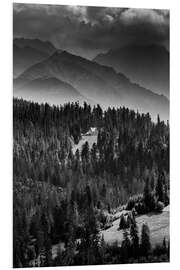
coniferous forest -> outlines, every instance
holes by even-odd
[[[169,25],[170,11],[166,9],[154,9],[115,7],[14,3],[13,8],[13,268],[32,267],[97,265],[170,262],[170,236],[169,232],[170,208],[170,174],[169,153],[170,149],[169,104]]]
[[[158,115],[156,123],[152,121],[149,114],[142,114],[124,107],[103,109],[98,105],[92,106],[85,102],[81,105],[77,102],[56,106],[51,106],[46,103],[41,104],[14,98],[13,103],[13,267],[78,265],[124,263],[153,262],[169,261],[169,240],[164,236],[162,241],[154,244],[151,240],[151,226],[144,222],[140,228],[137,224],[137,219],[143,215],[160,214],[169,203],[169,123],[162,121]],[[122,234],[121,244],[117,241],[111,243],[106,240],[103,233],[118,220],[117,235]],[[97,141],[90,146],[88,142],[89,134],[81,148],[73,149],[92,128],[96,131]],[[122,213],[117,218],[115,213]]]

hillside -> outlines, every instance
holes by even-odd
[[[56,51],[56,48],[49,42],[45,42],[38,39],[33,39],[15,38],[13,41],[13,77],[15,78],[17,77],[28,68],[33,65],[49,57],[52,53]]]
[[[97,134],[92,134],[86,135],[87,134],[82,134],[82,136],[78,143],[79,144],[76,144],[72,143],[72,151],[74,155],[76,152],[76,150],[79,150],[81,154],[82,146],[86,143],[84,142],[88,142],[89,148],[91,150],[94,143],[97,144],[97,135],[98,132],[95,133]]]
[[[13,47],[13,76],[14,78],[18,77],[21,73],[31,66],[43,60],[49,56],[47,53],[43,52],[41,52],[33,48],[27,46],[22,48],[14,44]]]
[[[137,217],[136,220],[138,228],[139,234],[141,231],[142,225],[143,223],[147,223],[149,227],[150,231],[150,236],[152,247],[154,247],[158,244],[162,244],[164,237],[168,240],[169,240],[169,217],[170,219],[169,210],[169,206],[168,206],[166,207],[165,207],[162,213],[150,213],[143,215]],[[112,244],[117,241],[119,245],[120,243],[121,245],[123,238],[123,232],[122,230],[118,230],[119,224],[119,219],[118,219],[113,222],[113,226],[106,230],[103,230],[102,233],[104,237],[104,239],[107,243]],[[122,213],[119,213],[119,217],[120,215]]]
[[[76,89],[69,84],[58,79],[51,77],[47,78],[40,78],[28,81],[21,85],[17,86],[17,90],[16,87],[14,91],[14,96],[23,98],[27,100],[35,100],[40,103],[44,102],[44,103],[48,101],[52,105],[57,103],[60,99],[61,103],[66,103],[76,101],[80,101],[81,103],[86,100],[85,99]]]
[[[153,246],[153,260],[161,262],[161,256],[156,257],[154,246],[158,242],[161,246],[163,237],[168,237],[168,231],[169,213],[154,214],[158,205],[169,205],[169,126],[159,120],[157,123],[153,123],[148,115],[142,115],[126,108],[110,109],[103,111],[100,106],[91,106],[86,103],[82,105],[78,103],[69,103],[62,106],[52,106],[30,102],[20,99],[14,99],[13,104],[13,194],[14,201],[13,205],[14,231],[13,239],[15,248],[14,257],[15,265],[19,267],[28,266],[37,261],[42,265],[84,265],[84,254],[89,254],[89,250],[93,251],[94,265],[102,258],[106,263],[124,263],[124,253],[126,249],[122,247],[106,246],[101,240],[100,231],[108,224],[108,220],[103,213],[113,213],[118,208],[126,204],[129,212],[134,208],[139,216],[135,217],[140,229],[142,222],[147,221],[150,231],[150,241]],[[117,219],[107,231],[103,231],[105,241],[111,244],[115,240],[122,241],[122,233],[117,230],[120,219]],[[50,258],[51,252],[56,253],[57,243],[64,243],[63,260],[60,253],[53,261],[42,262],[43,258]],[[66,91],[75,91],[70,86],[53,78],[47,78],[42,87],[44,89],[48,82],[63,86]],[[67,262],[67,255],[71,247],[74,249],[72,263]],[[168,240],[167,247],[161,251],[160,255],[165,256],[163,260],[168,261]],[[143,257],[142,249],[138,247],[138,254]],[[37,79],[38,86],[40,88],[41,80]],[[145,256],[152,252],[148,249]],[[88,248],[84,253],[85,244]],[[102,257],[102,252],[108,256]],[[25,248],[19,249],[20,244]],[[148,256],[147,262],[152,261]],[[81,150],[76,152],[75,147]],[[116,213],[116,218],[121,213]],[[96,252],[100,248],[101,253]],[[130,259],[131,253],[126,259]]]
[[[160,94],[164,94],[165,96],[169,97],[169,52],[165,48],[161,46],[154,45],[144,46],[132,45],[113,50],[111,50],[106,53],[97,55],[94,59],[94,61],[100,64],[113,67],[117,72],[121,72],[125,74],[129,77],[131,81],[135,82],[148,89],[150,89],[156,93]]]

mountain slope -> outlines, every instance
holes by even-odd
[[[33,100],[41,103],[42,102],[48,102],[51,104],[57,104],[55,105],[66,103],[68,102],[79,101],[81,102],[85,100],[85,98],[79,94],[79,92],[69,84],[55,78],[51,77],[47,78],[40,78],[29,81],[27,81],[20,85],[14,87],[14,96],[16,97],[20,97],[27,100]]]
[[[168,119],[168,111],[169,103],[166,97],[155,94],[151,91],[130,82],[130,80],[122,74],[115,72],[112,68],[100,65],[99,64],[88,60],[81,57],[70,54],[66,52],[61,52],[57,51],[47,59],[29,68],[14,81],[14,85],[16,90],[26,84],[34,80],[42,78],[53,77],[72,85],[81,95],[99,104],[105,108],[109,106],[116,106],[114,107],[125,106],[143,112],[148,112],[156,119],[158,112],[162,119]]]
[[[56,48],[48,41],[43,41],[39,39],[32,39],[20,38],[16,38],[13,40],[13,44],[14,44],[20,48],[29,47],[35,49],[39,51],[47,54],[50,55],[56,51]]]
[[[44,42],[40,40],[36,39],[25,39],[21,38],[19,39],[14,39],[13,42],[13,77],[17,77],[28,68],[33,65],[45,59],[55,52],[56,48],[49,42]]]
[[[16,45],[13,45],[13,77],[17,77],[18,76],[29,67],[43,60],[49,56],[47,53],[41,52],[29,47],[20,48]]]
[[[151,242],[153,247],[158,244],[163,242],[164,237],[169,240],[169,221],[170,217],[169,212],[169,206],[165,207],[162,213],[153,213],[138,216],[136,219],[138,230],[140,233],[142,228],[142,224],[146,222],[148,225],[150,229],[151,235]],[[104,237],[105,242],[109,243],[107,244],[112,244],[117,241],[120,245],[122,243],[123,239],[123,230],[119,230],[119,225],[120,219],[118,218],[113,222],[113,226],[106,230],[101,231],[101,232]],[[122,214],[120,211],[119,216]]]
[[[137,83],[159,94],[163,94],[169,97],[169,53],[164,47],[155,45],[147,46],[139,46],[128,46],[115,50],[111,50],[104,54],[100,54],[94,58],[94,61],[101,64],[113,67],[117,72],[122,72],[128,76],[132,81]]]

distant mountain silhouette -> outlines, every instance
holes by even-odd
[[[128,78],[121,73],[115,72],[113,68],[107,67],[75,55],[70,54],[65,51],[61,52],[57,51],[47,59],[29,68],[14,81],[14,88],[17,94],[19,89],[23,89],[33,81],[39,79],[43,79],[51,77],[67,83],[77,90],[85,99],[90,100],[94,103],[98,103],[105,108],[114,106],[116,107],[123,106],[143,112],[149,112],[155,120],[159,112],[162,119],[168,119],[169,115],[168,109],[169,107],[169,103],[167,98],[161,95],[156,94],[151,91],[131,82]],[[46,92],[48,92],[48,88],[51,89],[50,84],[47,88]],[[49,95],[47,95],[47,100],[48,102]]]
[[[38,51],[35,49],[28,47],[20,48],[16,45],[13,45],[13,76],[16,77],[19,75],[29,67],[41,61],[49,56],[49,55],[43,52]]]
[[[60,80],[56,78],[51,77],[49,78],[40,78],[32,80],[26,81],[20,83],[16,83],[16,85],[14,88],[14,96],[23,98],[23,99],[36,101],[41,103],[44,102],[48,102],[51,104],[55,104],[57,105],[61,103],[64,103],[77,101],[82,102],[86,100],[82,95],[80,95],[78,91],[69,84]]]
[[[21,48],[27,47],[30,47],[35,49],[41,52],[43,52],[50,55],[56,51],[58,49],[56,48],[55,48],[53,44],[48,41],[43,41],[39,39],[33,39],[19,38],[15,38],[12,43]]]
[[[131,81],[135,82],[159,94],[163,94],[169,97],[169,53],[164,47],[156,45],[142,46],[134,45],[130,45],[132,46],[128,46],[114,50],[111,50],[106,53],[97,55],[94,59],[94,61],[100,64],[113,67],[117,72],[121,72],[125,74],[129,77]]]
[[[13,42],[13,76],[16,77],[18,76],[29,67],[43,60],[48,57],[56,51],[56,48],[49,42],[44,42],[40,40],[36,39],[27,39],[22,38],[18,39],[14,39]]]

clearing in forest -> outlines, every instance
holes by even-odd
[[[97,135],[98,133],[96,128],[90,128],[90,129],[86,134],[82,134],[82,138],[80,140],[78,144],[73,144],[72,146],[72,150],[73,154],[75,154],[77,149],[81,152],[83,144],[87,141],[89,145],[89,149],[91,149],[93,144],[96,143],[97,145]]]
[[[165,207],[162,213],[150,213],[142,215],[137,217],[136,220],[138,227],[139,233],[141,232],[141,228],[143,223],[147,223],[149,227],[150,231],[150,236],[152,247],[153,247],[157,244],[162,244],[164,237],[168,240],[169,240],[169,206]],[[104,239],[106,243],[112,244],[117,241],[120,245],[123,239],[123,230],[118,230],[120,220],[118,219],[113,222],[113,226],[106,230],[103,230],[102,233],[104,235]]]

